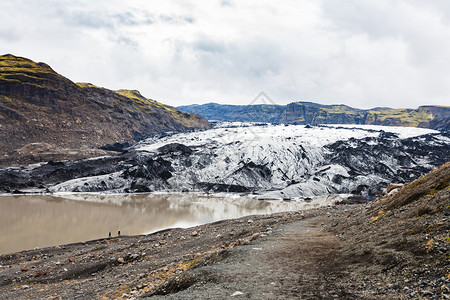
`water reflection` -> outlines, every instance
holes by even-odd
[[[72,194],[68,195],[35,195],[5,196],[0,197],[0,253],[9,253],[22,250],[108,237],[108,232],[112,232],[114,237],[119,229],[122,235],[131,235],[148,233],[171,227],[188,227],[220,220],[256,214],[266,214],[285,211],[291,211],[325,204],[333,201],[332,199],[316,201],[312,203],[307,203],[276,201],[264,201],[246,198],[209,197],[192,194],[129,194],[123,195]]]

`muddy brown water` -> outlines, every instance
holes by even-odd
[[[265,214],[302,209],[323,204],[280,201],[281,200],[265,201],[248,198],[218,197],[201,196],[193,194],[141,194],[111,195],[89,194],[68,194],[64,195],[34,195],[0,196],[0,254],[10,253],[25,250],[102,238],[107,237],[109,232],[116,237],[120,229],[122,235],[133,235],[149,233],[168,228],[183,227],[189,227],[226,219],[237,218],[248,215]]]

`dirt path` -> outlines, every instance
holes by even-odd
[[[273,234],[263,238],[258,242],[231,249],[227,258],[213,265],[197,268],[190,275],[198,281],[189,288],[180,292],[164,296],[155,296],[150,299],[225,299],[231,297],[253,299],[330,299],[334,298],[345,299],[361,299],[361,295],[353,295],[349,285],[338,286],[345,281],[346,271],[339,260],[339,240],[333,235],[323,230],[321,224],[321,218],[308,219],[310,220],[299,221],[283,226]]]

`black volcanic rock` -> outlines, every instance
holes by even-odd
[[[131,143],[128,142],[120,143],[117,142],[113,144],[109,144],[105,146],[99,147],[100,149],[108,151],[123,152],[127,150],[125,149],[131,146]]]
[[[98,147],[119,143],[134,142],[161,133],[171,131],[183,131],[209,128],[209,123],[199,115],[183,112],[171,107],[146,98],[136,91],[125,90],[113,91],[84,83],[76,84],[57,73],[44,63],[36,63],[28,59],[9,55],[0,56],[0,141],[0,154],[0,165],[7,165],[12,162],[20,164],[50,160],[52,156],[47,156],[42,153],[57,153],[54,159],[90,157],[102,153]],[[43,151],[36,151],[37,147]]]
[[[156,150],[162,154],[166,154],[171,153],[178,152],[185,155],[188,155],[193,153],[193,150],[189,147],[179,143],[173,143],[162,146]]]
[[[340,141],[324,146],[331,151],[328,157],[330,163],[338,164],[349,169],[350,176],[366,176],[367,174],[379,176],[385,178],[390,182],[407,182],[420,176],[430,171],[429,166],[421,166],[418,160],[425,157],[432,162],[434,166],[439,166],[447,162],[450,156],[450,150],[447,144],[439,143],[434,134],[430,134],[401,140],[395,137],[396,135],[381,133],[379,137],[360,139],[351,139],[348,141]],[[337,178],[333,180],[339,182],[341,178]],[[389,165],[383,162],[390,161]]]

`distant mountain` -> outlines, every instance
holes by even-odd
[[[450,107],[446,106],[422,106],[416,109],[403,109],[377,108],[366,110],[353,108],[345,105],[325,105],[309,102],[294,102],[287,105],[224,105],[213,103],[199,105],[179,106],[180,110],[201,115],[209,120],[223,121],[262,122],[296,124],[363,124],[378,125],[419,127],[437,129],[443,131],[450,131]]]
[[[86,83],[75,83],[57,73],[45,63],[37,63],[25,58],[8,55],[2,55],[0,61],[0,164],[8,163],[13,158],[19,163],[56,159],[89,157],[102,153],[97,148],[111,143],[136,141],[160,133],[170,131],[181,131],[210,128],[207,120],[196,114],[182,112],[175,108],[144,97],[137,91],[123,90],[113,91]]]

